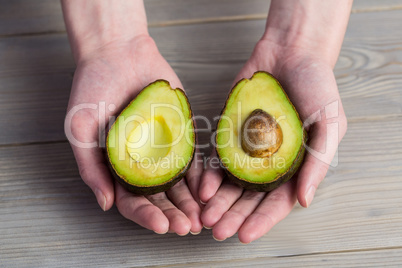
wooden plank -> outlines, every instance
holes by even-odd
[[[395,249],[387,249],[346,252],[329,253],[323,254],[301,255],[283,257],[279,258],[273,257],[264,257],[252,259],[234,259],[226,261],[214,262],[205,262],[174,265],[174,267],[186,267],[190,266],[194,268],[201,267],[207,267],[211,268],[218,267],[270,267],[333,267],[399,267],[402,263],[402,248],[397,248]],[[159,265],[161,266],[149,266],[153,268],[173,267],[171,266]]]
[[[269,8],[270,0],[251,0],[247,1],[237,0],[199,0],[195,1],[181,0],[146,0],[145,3],[149,23],[151,27],[156,26],[184,24],[228,20],[241,20],[261,18],[265,18]],[[57,32],[61,32],[65,31],[60,2],[52,0],[43,0],[34,2],[27,0],[0,0],[0,22],[0,36],[42,33]],[[402,9],[402,0],[355,0],[352,13],[399,9]]]
[[[24,76],[22,80],[15,77],[7,77],[0,79],[0,127],[0,140],[2,144],[9,143],[26,143],[42,141],[49,141],[66,140],[63,133],[64,125],[64,116],[66,112],[67,104],[72,80],[72,76],[68,74],[56,74],[50,75]]]
[[[74,67],[66,35],[62,34],[53,35],[18,37],[0,39],[0,130],[0,144],[64,140],[63,119]],[[157,42],[162,53],[174,67],[188,93],[195,114],[204,115],[211,119],[219,114],[235,76],[250,54],[264,27],[264,20],[204,24],[200,25],[187,25],[163,28],[152,28],[151,33]],[[402,80],[402,42],[398,36],[402,36],[402,29],[396,21],[402,16],[402,10],[373,13],[353,14],[342,51],[335,72],[346,112],[350,119],[402,115],[402,94],[400,87]],[[25,134],[28,128],[30,135]]]
[[[400,180],[402,173],[402,120],[396,118],[387,120],[357,121],[349,123],[349,131],[339,149],[339,166],[330,171],[326,179],[318,189],[316,198],[309,209],[295,208],[293,212],[267,235],[249,245],[241,245],[235,236],[221,243],[213,241],[210,230],[204,230],[200,235],[181,237],[171,234],[160,236],[144,229],[122,218],[114,208],[105,214],[98,208],[95,198],[79,177],[71,150],[67,143],[1,147],[0,153],[0,258],[2,266],[53,266],[74,267],[78,264],[96,266],[133,266],[166,265],[192,262],[223,261],[245,257],[253,258],[315,254],[396,247],[402,247],[402,216],[401,197],[402,185]],[[383,133],[380,139],[378,133]]]
[[[402,1],[400,0],[380,0],[382,1],[374,0],[354,0],[353,5],[352,13],[367,12],[372,12],[388,10],[392,10],[401,9],[402,7]]]
[[[194,23],[205,20],[218,19],[224,19],[230,17],[241,19],[253,18],[257,14],[266,15],[269,9],[270,1],[264,0],[252,0],[247,2],[239,0],[199,0],[195,1],[177,0],[163,1],[165,0],[144,0],[149,24],[151,27],[169,24],[174,20],[173,24]],[[65,31],[60,2],[52,0],[43,0],[37,3],[27,0],[18,0],[14,1],[0,0],[0,22],[0,36],[9,35],[55,32]]]
[[[60,2],[61,1],[47,0],[38,1],[20,0],[15,0],[11,1],[5,0],[0,0],[0,36],[24,34],[44,33],[51,32],[65,31],[65,29]]]
[[[270,4],[270,0],[253,0],[249,1],[233,0],[199,0],[195,1],[181,0],[168,1],[158,0],[146,0],[145,3],[149,24],[151,27],[156,26],[199,23],[215,21],[236,20],[245,20],[259,18],[265,18],[268,12]]]
[[[353,15],[336,73],[346,111],[350,118],[349,131],[339,149],[340,163],[336,169],[331,169],[327,178],[320,187],[313,205],[307,210],[297,207],[287,219],[273,229],[267,236],[248,246],[240,245],[234,237],[220,244],[212,240],[210,231],[205,230],[198,237],[188,236],[183,238],[172,235],[159,236],[123,219],[115,209],[107,213],[100,211],[93,196],[79,178],[71,151],[66,143],[42,145],[8,146],[0,148],[0,262],[0,266],[72,266],[82,265],[101,266],[142,266],[205,262],[206,258],[214,262],[205,265],[214,266],[236,263],[228,261],[245,255],[252,260],[239,260],[240,264],[252,264],[266,267],[267,263],[287,266],[305,264],[310,267],[315,265],[352,266],[367,264],[397,266],[401,264],[400,256],[402,220],[401,195],[402,137],[400,81],[401,51],[399,11]],[[61,125],[73,68],[65,35],[55,35],[48,38],[4,38],[0,40],[0,130],[3,144],[64,139]],[[163,53],[174,66],[188,91],[196,114],[204,114],[213,117],[220,109],[233,77],[249,54],[263,27],[263,21],[224,23],[163,28],[152,31]],[[282,258],[270,258],[277,256],[311,255]],[[165,34],[170,28],[173,34],[166,39]],[[248,33],[244,35],[232,35],[235,31]],[[183,40],[183,46],[179,48],[177,40]],[[193,51],[187,50],[191,44]]]
[[[30,76],[51,74],[58,73],[67,73],[72,74],[75,68],[73,59],[66,34],[55,34],[51,35],[17,37],[7,38],[0,38],[0,78],[7,77],[15,77],[20,80],[22,76]]]

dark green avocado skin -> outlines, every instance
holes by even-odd
[[[304,131],[304,143],[302,144],[298,155],[291,166],[286,173],[279,177],[274,181],[267,183],[262,183],[250,182],[242,179],[238,177],[233,174],[227,169],[225,167],[221,161],[221,165],[225,171],[229,180],[243,188],[247,190],[262,192],[269,192],[277,188],[286,182],[290,180],[297,171],[301,165],[303,161],[305,153],[305,149],[304,144],[307,140],[307,135]]]
[[[144,187],[133,185],[128,183],[123,179],[119,176],[116,173],[109,161],[108,162],[108,166],[110,170],[111,173],[117,182],[122,185],[125,189],[134,194],[139,195],[152,195],[157,193],[164,192],[168,190],[181,180],[183,178],[190,167],[194,157],[194,151],[191,159],[185,168],[176,175],[175,177],[168,181],[163,184],[161,184],[153,186],[144,186]]]
[[[181,180],[186,174],[191,165],[194,158],[195,152],[195,142],[197,139],[195,132],[194,142],[194,146],[192,155],[190,160],[184,168],[170,180],[162,184],[155,185],[149,186],[142,186],[130,184],[118,175],[113,167],[109,158],[107,150],[105,148],[104,152],[106,156],[108,167],[114,179],[127,190],[132,193],[138,195],[152,195],[157,193],[164,192],[168,190]],[[193,115],[191,107],[186,94],[184,94],[190,110],[190,115],[192,124],[194,130],[194,120],[192,119]],[[151,83],[142,89],[142,91],[151,85],[158,82],[162,82],[166,83],[170,85],[168,81],[160,79]],[[129,104],[115,117],[117,118],[129,105]],[[181,91],[184,93],[182,89],[176,88]],[[130,102],[131,103],[141,92]],[[106,140],[108,135],[105,136]],[[107,145],[107,139],[105,143]],[[112,128],[110,127],[108,131]]]
[[[234,183],[247,190],[262,192],[269,192],[277,188],[281,185],[290,180],[297,171],[303,162],[305,154],[305,145],[308,139],[308,134],[303,128],[303,142],[297,156],[288,170],[288,171],[283,174],[274,180],[268,183],[262,183],[250,182],[238,177],[230,172],[222,162],[218,150],[215,149],[218,157],[220,161],[221,167],[224,169],[228,179]],[[244,79],[242,79],[236,83],[231,90],[228,96],[224,107],[221,111],[220,117],[222,117],[225,110],[234,88]],[[268,75],[275,79],[287,97],[287,95],[285,91],[284,91],[282,86],[276,78],[271,74],[265,71],[258,71],[253,74],[253,76],[258,73],[263,73]],[[293,107],[297,114],[299,121],[301,121],[296,109],[293,105],[289,98],[288,99],[289,102]],[[219,119],[217,126],[219,125]]]

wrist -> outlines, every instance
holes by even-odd
[[[147,23],[143,2],[143,0],[132,0],[134,1],[118,0],[86,1],[76,0],[62,0],[63,12],[66,26],[72,50],[76,63],[83,61],[95,54],[110,47],[115,47],[135,39],[140,36],[148,36]]]
[[[324,1],[306,0],[302,1],[282,0],[272,0],[270,10],[266,25],[266,29],[262,39],[275,45],[278,49],[279,53],[299,53],[308,55],[334,66],[337,60],[343,40],[346,29],[352,2],[351,0],[345,1],[341,3],[332,0]]]
[[[276,62],[280,64],[291,59],[291,61],[309,59],[314,59],[331,66],[335,64],[338,54],[328,49],[328,47],[324,48],[317,45],[304,35],[293,35],[288,33],[278,32],[278,29],[267,27],[264,36],[259,41],[256,46],[261,53],[265,49],[264,53],[273,55]]]

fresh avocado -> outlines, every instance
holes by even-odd
[[[279,83],[272,75],[266,72],[261,71],[254,73],[251,79],[242,79],[234,86],[228,97],[217,126],[216,143],[217,154],[223,167],[231,180],[246,189],[265,192],[273,190],[290,179],[302,163],[305,152],[304,144],[307,139],[307,134],[304,129],[298,113]]]
[[[168,81],[162,80],[157,80],[143,89],[119,115],[108,132],[106,144],[108,162],[112,173],[118,182],[122,184],[127,190],[140,195],[148,195],[165,191],[181,180],[190,166],[195,152],[195,134],[191,108],[184,91],[178,88],[172,89]]]

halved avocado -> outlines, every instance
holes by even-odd
[[[272,75],[266,72],[261,71],[254,73],[253,78],[240,80],[233,88],[230,93],[217,126],[216,143],[217,154],[223,167],[231,180],[246,189],[265,192],[273,190],[291,178],[302,163],[305,152],[304,144],[307,139],[307,134],[304,129],[298,113],[279,83]]]
[[[190,166],[194,155],[195,141],[194,125],[191,108],[184,91],[178,88],[172,89],[168,81],[162,80],[157,80],[143,89],[136,97],[120,114],[108,132],[106,145],[109,164],[112,173],[118,182],[122,184],[127,190],[140,195],[149,195],[168,190],[182,178]]]

